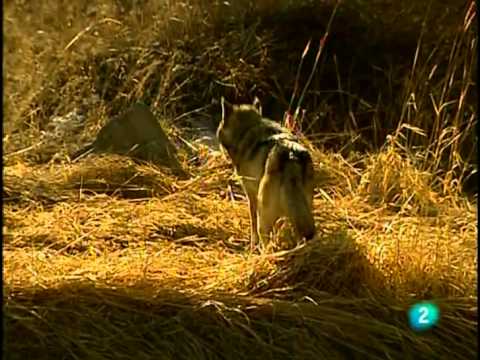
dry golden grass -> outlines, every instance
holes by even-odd
[[[9,345],[18,351],[41,351],[40,343],[45,343],[48,354],[60,354],[63,350],[50,348],[57,342],[67,341],[66,349],[76,349],[87,358],[107,356],[121,339],[113,340],[113,334],[122,334],[126,353],[132,356],[142,340],[129,331],[154,331],[144,358],[172,349],[171,356],[202,358],[215,353],[216,341],[240,341],[231,351],[241,351],[241,344],[255,347],[259,354],[278,356],[305,341],[308,345],[298,353],[308,357],[314,351],[323,351],[329,358],[350,352],[398,355],[405,350],[401,342],[413,341],[407,351],[424,351],[425,356],[439,350],[438,336],[447,338],[455,326],[473,347],[476,304],[476,230],[474,208],[467,204],[438,203],[439,213],[433,217],[404,214],[369,204],[362,195],[366,189],[335,198],[335,185],[320,183],[322,190],[315,198],[315,218],[321,232],[314,242],[283,250],[284,242],[262,254],[248,254],[248,215],[245,201],[232,201],[227,191],[231,172],[223,159],[218,157],[199,168],[189,169],[196,175],[192,180],[178,181],[156,169],[117,159],[87,157],[83,164],[61,165],[30,172],[50,186],[46,191],[32,191],[32,187],[9,189],[13,176],[29,184],[25,165],[7,166],[4,214],[4,281],[8,327],[11,336],[26,331],[33,341],[28,345]],[[407,329],[405,311],[414,299],[437,299],[446,319],[430,337],[418,337]],[[270,330],[291,340],[289,345],[264,343]],[[177,333],[185,345],[176,344],[174,339],[160,341],[159,331],[165,334]],[[101,340],[88,333],[93,321],[99,338],[111,332],[112,341]],[[65,179],[76,179],[82,169],[85,187],[80,182],[58,181],[58,173]],[[324,155],[323,162],[342,171],[335,159]],[[219,337],[208,347],[203,330]],[[267,320],[278,315],[282,320],[271,330]],[[106,308],[114,320],[117,324],[103,324]],[[178,325],[169,318],[176,316],[192,318]],[[76,326],[57,318],[65,311]],[[51,337],[63,331],[72,333],[61,340]],[[198,331],[188,326],[189,320],[198,323]],[[145,330],[135,329],[135,321],[141,321]],[[231,357],[248,359],[248,352]],[[455,346],[448,354],[465,351]],[[300,312],[306,327],[300,331]],[[250,345],[252,335],[259,341]],[[164,192],[153,192],[157,185]],[[290,326],[301,332],[294,335]]]
[[[178,125],[196,115],[207,118],[212,112],[195,106],[220,94],[248,94],[254,84],[268,89],[273,34],[248,20],[255,11],[269,17],[289,10],[287,3],[237,1],[231,7],[219,2],[209,7],[202,1],[106,1],[102,3],[45,1],[36,3],[17,0],[5,5],[4,149],[3,238],[5,357],[12,359],[254,359],[471,359],[477,354],[477,233],[476,202],[460,194],[456,167],[465,166],[460,147],[472,136],[470,112],[463,123],[457,115],[474,107],[467,100],[468,78],[458,80],[465,95],[452,113],[456,123],[448,125],[450,113],[440,111],[431,126],[443,135],[421,150],[398,130],[378,152],[342,154],[322,149],[309,142],[316,168],[314,214],[319,233],[313,242],[294,244],[287,228],[281,229],[266,250],[250,254],[248,206],[229,163],[219,152],[193,142]],[[166,170],[114,155],[92,155],[72,164],[67,156],[90,140],[107,119],[138,99],[146,99],[180,148],[180,157],[192,178],[181,181]],[[420,334],[409,329],[406,312],[412,303],[426,299],[438,303],[442,318],[433,330]],[[429,124],[425,89],[413,74],[407,80],[407,89],[418,91],[415,113],[406,109],[400,125],[421,134],[417,127]],[[463,30],[455,44],[465,61],[447,73],[455,81],[472,55],[459,45],[468,40],[472,10],[467,10]],[[82,128],[52,131],[53,116],[64,115],[78,109],[84,118]],[[446,105],[456,93],[453,85],[438,96]],[[442,173],[440,163],[448,165]]]

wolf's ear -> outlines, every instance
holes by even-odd
[[[222,96],[221,99],[222,116],[222,120],[224,120],[228,118],[231,115],[235,108],[235,106],[229,102]]]
[[[253,105],[254,107],[261,116],[262,114],[262,108],[260,100],[256,95],[254,98]]]

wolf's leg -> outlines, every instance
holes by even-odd
[[[247,195],[249,204],[250,218],[251,229],[250,240],[250,250],[253,251],[255,247],[258,243],[259,242],[258,235],[257,209],[257,200],[255,196],[253,196]]]
[[[314,184],[314,173],[313,164],[312,162],[307,160],[304,167],[303,178],[304,187],[305,195],[308,205],[309,208],[312,212],[313,208]]]

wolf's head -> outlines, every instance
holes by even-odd
[[[230,103],[222,97],[221,99],[222,111],[222,118],[217,130],[217,137],[220,143],[228,152],[242,136],[242,134],[252,126],[262,120],[261,112],[258,101],[252,105],[253,104],[247,104],[235,105]]]

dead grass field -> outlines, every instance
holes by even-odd
[[[12,359],[473,359],[477,353],[477,196],[466,196],[461,187],[476,164],[476,114],[474,74],[476,69],[475,3],[456,11],[454,0],[446,2],[444,13],[432,7],[431,18],[457,30],[439,41],[428,31],[398,40],[397,46],[412,50],[406,65],[384,70],[390,80],[372,76],[369,87],[357,92],[365,84],[361,74],[352,74],[352,84],[346,84],[342,66],[337,72],[333,61],[322,63],[304,102],[310,114],[321,114],[316,128],[306,134],[316,168],[315,220],[320,234],[308,244],[293,244],[287,230],[279,234],[264,253],[248,252],[248,207],[228,161],[217,151],[191,140],[192,117],[211,119],[210,100],[224,94],[237,101],[249,101],[255,92],[264,97],[266,110],[275,113],[268,94],[279,100],[283,96],[274,81],[293,87],[296,69],[307,38],[283,44],[277,24],[306,14],[281,2],[236,1],[229,5],[199,1],[106,1],[102,3],[54,1],[30,2],[15,0],[4,6],[3,257],[4,358]],[[116,155],[92,155],[73,163],[67,156],[90,140],[108,118],[139,99],[149,104],[179,148],[181,159],[192,178],[180,181],[166,170]],[[415,20],[416,6],[394,10],[387,0],[339,7],[339,19],[358,13],[358,24],[335,28],[329,33],[332,49],[321,56],[343,62],[341,41],[358,25],[368,26],[377,19],[395,22],[399,35],[409,24],[393,18],[393,12]],[[407,320],[408,306],[423,299],[436,301],[442,316],[436,328],[420,334],[410,330]],[[83,120],[77,128],[59,128],[52,119],[77,110]],[[321,76],[335,84],[337,93],[354,93],[361,98],[329,96]],[[316,21],[326,26],[334,2],[317,2],[324,13]],[[342,107],[347,114],[344,121],[331,116]],[[297,44],[287,51],[292,60],[283,56],[284,46]],[[382,96],[372,93],[376,86],[382,86]],[[372,20],[359,20],[368,12]],[[363,124],[373,124],[363,133]]]

